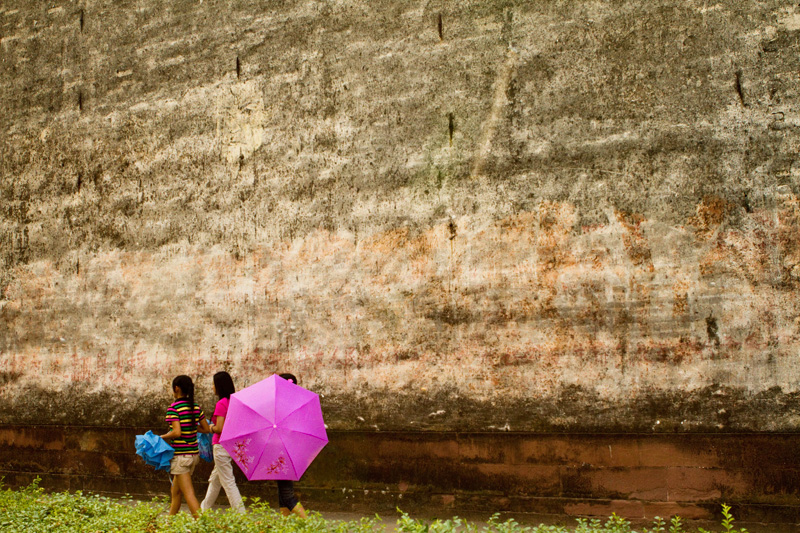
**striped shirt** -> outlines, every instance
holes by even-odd
[[[174,438],[171,443],[175,455],[198,454],[197,427],[201,420],[205,419],[205,414],[195,402],[194,409],[191,409],[187,398],[181,398],[177,400],[168,408],[165,419],[168,425],[171,425],[174,420],[180,422],[181,433],[180,437]]]

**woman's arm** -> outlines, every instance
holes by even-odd
[[[200,422],[198,429],[200,433],[211,433],[212,431],[210,426],[205,418],[203,418]]]
[[[170,440],[175,438],[180,437],[181,433],[180,422],[174,419],[171,423],[171,430],[167,433],[160,437],[165,440]]]
[[[224,426],[225,418],[224,416],[217,416],[216,422],[212,428],[212,432],[217,434],[221,434]]]

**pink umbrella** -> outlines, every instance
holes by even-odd
[[[231,395],[229,408],[219,443],[227,450],[249,480],[299,480],[304,472],[328,441],[318,395],[278,376],[274,375]]]

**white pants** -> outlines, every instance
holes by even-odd
[[[216,444],[213,447],[213,453],[215,465],[209,479],[209,484],[206,496],[201,505],[201,509],[208,509],[212,507],[216,501],[221,487],[224,489],[231,506],[231,507],[244,514],[245,510],[240,493],[236,485],[232,467],[232,460],[230,456],[223,446]]]

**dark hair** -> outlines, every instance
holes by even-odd
[[[177,386],[188,399],[189,408],[192,415],[193,426],[197,427],[197,419],[196,421],[197,411],[194,396],[194,385],[192,379],[186,375],[179,375],[173,379],[172,385],[173,389]]]
[[[231,395],[236,391],[231,377],[226,371],[222,371],[216,373],[213,377],[213,381],[217,394],[220,399],[227,398],[229,399]]]
[[[294,383],[294,384],[298,384],[298,380],[297,379],[293,374],[289,373],[283,373],[278,376],[288,381],[290,381]]]

